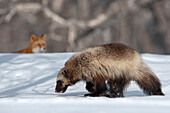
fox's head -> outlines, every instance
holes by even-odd
[[[46,51],[46,40],[45,39],[46,35],[42,35],[41,37],[38,37],[33,34],[30,39],[30,45],[32,49],[33,52],[36,53],[41,53]]]

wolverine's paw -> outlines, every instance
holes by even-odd
[[[94,93],[89,93],[84,95],[86,98],[87,96],[92,97],[100,97],[101,96],[106,97],[110,97],[111,99],[111,96],[107,94],[103,94],[102,92],[102,94]]]
[[[91,82],[86,82],[86,88],[90,93],[91,91],[91,93],[95,91],[94,84]]]
[[[97,94],[89,93],[88,94],[84,94],[85,97],[89,96],[90,97],[99,97],[101,95]]]
[[[105,96],[109,98],[115,98],[115,95],[111,95],[107,94]]]
[[[105,94],[106,97],[111,98],[117,98],[124,97],[124,95],[122,94]]]
[[[159,95],[163,96],[165,95],[161,92],[154,92],[153,95]]]

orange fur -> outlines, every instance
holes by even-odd
[[[46,43],[45,39],[46,35],[42,35],[41,37],[38,37],[33,34],[30,38],[30,43],[28,47],[19,51],[13,53],[40,53],[45,52],[46,47]]]

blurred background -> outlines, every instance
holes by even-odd
[[[47,35],[46,39],[47,45],[47,52],[67,52],[78,51],[88,47],[103,44],[120,42],[130,46],[143,53],[169,54],[170,52],[170,0],[0,0],[0,53],[8,53],[16,51],[25,48],[29,45],[30,37],[33,34],[40,36],[43,34]]]

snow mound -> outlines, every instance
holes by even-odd
[[[148,113],[152,112],[157,113],[169,113],[170,109],[170,55],[161,55],[145,54],[141,54],[144,60],[151,68],[161,81],[163,91],[166,96],[149,96],[145,95],[139,87],[133,81],[125,93],[125,98],[121,98],[91,97],[84,97],[83,95],[88,92],[85,89],[85,85],[82,81],[73,86],[69,87],[67,91],[63,94],[57,94],[54,92],[56,77],[58,72],[64,65],[64,63],[75,53],[52,53],[48,54],[44,54],[0,54],[0,113],[31,113],[29,112],[38,113],[91,113],[104,113],[109,112],[130,113],[134,112],[143,113],[143,112]]]

